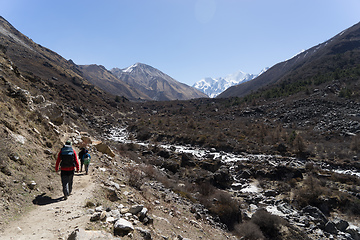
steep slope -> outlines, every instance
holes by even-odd
[[[80,69],[83,73],[87,80],[96,86],[97,86],[107,92],[117,96],[123,96],[131,100],[151,100],[151,98],[145,94],[134,87],[129,85],[117,78],[111,73],[105,67],[93,64],[94,65],[79,65]]]
[[[322,82],[328,81],[335,77],[340,78],[339,73],[355,68],[360,61],[360,23],[358,23],[325,42],[300,53],[289,60],[276,64],[263,74],[251,81],[230,88],[218,96],[219,98],[236,97],[242,97],[250,93],[255,91],[277,83],[281,83],[288,85],[298,81],[312,81],[312,84],[319,84]]]
[[[76,109],[83,111],[87,109],[105,108],[113,108],[109,105],[115,106],[115,96],[111,96],[92,84],[83,77],[83,73],[79,70],[78,66],[70,60],[69,61],[52,51],[35,43],[30,39],[18,31],[9,23],[4,19],[0,17],[0,48],[4,54],[3,58],[9,61],[13,70],[16,75],[14,79],[16,85],[20,86],[34,95],[42,94],[46,100],[57,102],[72,108],[76,105]]]
[[[1,196],[0,207],[1,225],[6,223],[6,219],[22,214],[31,206],[34,194],[39,191],[53,191],[59,182],[54,170],[54,159],[56,153],[61,146],[65,133],[88,132],[95,136],[109,119],[119,119],[117,114],[125,109],[124,104],[115,102],[115,97],[108,94],[88,82],[72,61],[68,61],[52,51],[40,46],[19,32],[4,19],[0,17],[0,149],[2,153],[0,157],[0,182]],[[33,181],[37,184],[35,189],[31,189],[27,186]]]
[[[197,98],[207,98],[207,95],[203,93],[196,89],[179,82],[162,72],[146,64],[137,63],[125,69],[113,68],[111,71],[116,77],[139,90],[149,96],[154,100],[162,101],[173,100],[185,100]]]

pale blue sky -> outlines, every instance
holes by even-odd
[[[97,64],[105,66],[109,70],[114,67],[125,68],[137,62],[148,64],[160,70],[181,82],[191,85],[205,77],[224,77],[239,70],[248,73],[257,74],[263,69],[290,58],[299,52],[323,42],[360,21],[360,0],[354,0],[103,0],[99,1],[89,0],[0,0],[0,14],[21,32],[38,43],[79,64]]]

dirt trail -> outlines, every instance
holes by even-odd
[[[92,180],[90,175],[86,175],[83,173],[75,173],[72,193],[67,200],[63,200],[63,194],[61,193],[51,197],[45,195],[36,197],[37,204],[33,210],[17,221],[10,223],[2,233],[0,233],[0,239],[28,240],[31,239],[66,239],[69,234],[77,227],[84,227],[89,220],[89,218],[85,213],[84,205],[85,205],[87,199],[91,198],[95,184]],[[61,189],[61,185],[60,174],[59,175],[59,189]]]

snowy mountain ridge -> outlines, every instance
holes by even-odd
[[[265,72],[268,68],[264,68],[259,74],[253,74],[245,73],[242,71],[238,71],[232,74],[230,74],[223,78],[224,77],[215,78],[207,77],[202,79],[194,84],[193,87],[201,91],[206,94],[210,97],[213,98],[215,97],[228,88],[235,85],[241,84],[241,83],[249,81],[255,78]]]

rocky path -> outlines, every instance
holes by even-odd
[[[87,199],[91,198],[95,184],[92,180],[90,175],[86,175],[83,173],[75,173],[72,193],[67,200],[63,200],[63,196],[61,192],[54,196],[50,197],[45,195],[39,196],[34,200],[37,201],[36,208],[17,221],[10,223],[7,227],[4,232],[0,233],[0,239],[4,240],[11,239],[17,240],[44,239],[66,239],[73,230],[78,227],[84,227],[89,220],[85,212],[84,206]],[[59,188],[61,189],[60,171],[59,173]]]

